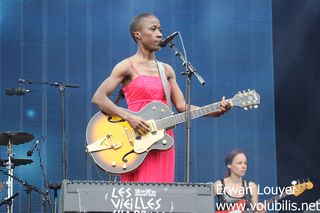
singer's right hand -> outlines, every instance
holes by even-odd
[[[141,118],[137,116],[130,114],[128,114],[128,117],[126,119],[130,125],[138,135],[144,135],[148,133],[149,131],[149,124]]]

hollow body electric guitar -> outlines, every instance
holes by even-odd
[[[264,201],[263,205],[269,205],[272,203],[274,203],[288,196],[289,195],[299,196],[301,194],[307,189],[309,190],[313,188],[313,184],[309,179],[308,181],[300,183],[290,186],[289,185],[290,190],[288,190],[292,193],[287,193],[285,190],[282,194],[278,195],[275,196],[268,200]],[[252,209],[245,209],[246,203],[246,201],[245,200],[241,200],[236,203],[233,204],[232,207],[229,207],[229,210],[216,211],[216,213],[254,213],[256,212]]]
[[[138,112],[127,111],[144,119],[150,125],[150,132],[142,136],[137,134],[129,124],[128,122],[118,117],[105,114],[101,112],[96,113],[91,119],[88,124],[86,134],[87,147],[86,148],[93,158],[96,164],[104,170],[111,173],[118,174],[131,172],[135,169],[142,163],[149,151],[154,150],[166,150],[173,146],[173,138],[166,134],[165,130],[175,127],[177,124],[185,122],[186,114],[185,112],[173,115],[170,112],[169,108],[164,103],[154,101],[148,104]],[[232,102],[233,106],[246,109],[256,108],[260,101],[260,97],[254,90],[245,92],[239,92],[232,98],[228,100]],[[218,102],[191,110],[191,119],[197,118],[209,114],[218,110],[220,106],[220,102]]]

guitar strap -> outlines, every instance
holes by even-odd
[[[160,76],[164,90],[168,105],[172,115],[173,114],[174,114],[172,107],[171,98],[169,90],[167,78],[165,74],[165,71],[163,63],[156,60],[155,61],[157,65]],[[118,104],[119,101],[124,98],[124,94],[122,88],[121,88],[118,93],[118,95],[116,99],[114,101],[115,104]]]
[[[161,79],[164,90],[168,105],[169,105],[169,108],[171,112],[171,114],[175,114],[174,113],[172,109],[172,106],[170,93],[169,91],[168,82],[167,78],[165,74],[165,71],[163,63],[156,60],[155,60],[157,64],[158,69]]]
[[[115,105],[117,105],[121,99],[125,98],[124,92],[123,91],[121,87],[120,89],[117,96],[115,100],[113,101]]]

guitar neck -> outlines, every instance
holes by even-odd
[[[186,121],[186,117],[187,113],[186,112],[182,112],[184,113],[181,113],[164,118],[155,121],[156,124],[158,129],[168,129],[173,127],[177,125]],[[194,119],[209,114],[218,110],[220,106],[220,102],[215,103],[211,104],[202,107],[196,108],[198,109],[193,109],[190,111],[190,115],[191,119]],[[232,99],[227,100],[230,101],[232,101]]]
[[[270,204],[275,202],[286,197],[287,196],[289,195],[286,193],[281,194],[283,195],[277,195],[267,200],[266,199],[266,203],[269,203]]]

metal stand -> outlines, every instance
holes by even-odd
[[[60,92],[61,102],[61,136],[62,154],[62,173],[63,179],[67,179],[67,148],[65,140],[65,89],[68,88],[77,88],[81,87],[79,85],[65,84],[56,82],[54,83],[48,83],[48,85],[56,87],[58,87]]]
[[[12,145],[18,145],[24,143],[33,139],[34,137],[33,135],[25,132],[1,132],[0,135],[0,145],[4,145],[7,146],[6,151],[8,156],[8,160],[6,160],[0,159],[1,163],[1,164],[5,165],[8,172],[4,172],[8,177],[6,184],[7,186],[7,198],[6,196],[5,202],[7,206],[7,213],[13,213],[13,202],[14,198],[18,195],[17,193],[13,195],[13,181],[14,177],[13,172],[14,167],[18,165],[23,165],[27,164],[32,163],[32,160],[20,159],[15,159],[14,156],[13,149]],[[0,171],[3,172],[1,169]]]
[[[54,208],[53,212],[56,213],[57,213],[57,191],[61,188],[61,184],[49,184],[49,188],[54,190]]]
[[[26,187],[26,191],[27,191],[29,197],[28,198],[28,209],[30,213],[31,211],[31,192],[32,190],[35,191],[44,196],[47,196],[47,194],[41,191],[41,190],[34,186],[24,181],[23,181],[14,175],[4,171],[0,170],[2,173],[8,176],[8,180],[9,178],[13,181],[13,179],[19,182],[24,186]],[[16,195],[10,196],[11,197],[15,198],[13,197],[17,196],[18,193],[14,194]],[[9,190],[9,185],[8,187],[8,192]],[[11,208],[12,206],[12,201],[11,203]],[[8,207],[8,211],[9,213],[9,208]],[[10,213],[12,213],[12,209],[11,211]],[[8,200],[8,199],[9,198],[5,199]],[[13,182],[11,183],[13,184]],[[9,207],[9,204],[8,205]]]
[[[32,200],[31,202],[32,199],[32,195],[31,197],[32,188],[31,190],[28,186],[26,190],[26,191],[28,198],[28,213],[31,213],[32,211]]]
[[[186,120],[185,124],[186,128],[186,145],[185,166],[185,177],[184,181],[187,183],[191,182],[190,181],[190,167],[191,163],[190,158],[190,148],[191,128],[191,116],[190,112],[191,108],[191,87],[192,75],[194,74],[201,85],[204,85],[205,83],[204,79],[200,76],[195,68],[187,60],[182,53],[178,51],[173,42],[170,42],[170,47],[175,50],[175,55],[180,58],[183,62],[182,65],[186,67],[186,71],[181,74],[187,76],[186,83],[186,98],[187,96],[186,105],[187,103],[186,110]]]
[[[7,196],[6,200],[10,199],[10,202],[7,203],[7,213],[13,213],[13,198],[12,200],[13,192],[13,177],[12,179],[13,171],[13,165],[11,160],[14,154],[13,153],[11,141],[10,137],[7,149],[8,159],[8,163],[7,161],[6,167],[8,171],[8,174],[10,174],[8,177],[7,184],[6,182],[8,190],[7,191]]]
[[[7,198],[3,200],[0,202],[0,206],[4,205],[3,204],[7,205],[13,202],[11,201],[20,194],[19,193],[15,193],[14,195],[9,198]]]
[[[40,148],[38,145],[37,150],[37,151],[40,163],[40,167],[43,181],[43,184],[46,191],[42,198],[43,202],[44,211],[46,212],[46,204],[48,204],[51,211],[52,213],[52,206],[50,197],[49,188],[50,188],[46,177],[44,168],[43,163],[42,157],[41,155]],[[42,137],[43,139],[44,141],[44,137]],[[31,211],[29,212],[31,213]]]
[[[41,82],[23,79],[19,79],[19,88],[23,88],[22,87],[24,83],[34,84],[32,83],[43,85],[49,85],[54,87],[59,88],[60,95],[61,99],[61,135],[62,155],[62,175],[63,179],[67,179],[67,148],[65,140],[65,89],[68,88],[77,88],[81,87],[79,85],[71,84],[67,84],[55,82],[53,83],[45,82]],[[18,94],[21,95],[25,95],[25,91],[24,93]]]

